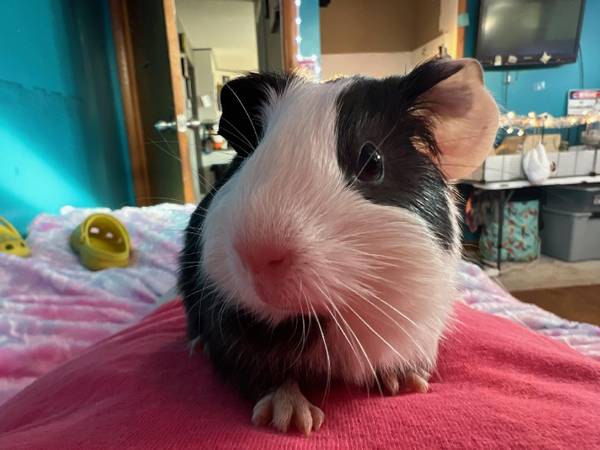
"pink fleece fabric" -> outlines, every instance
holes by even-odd
[[[428,394],[406,394],[394,397],[385,397],[340,387],[332,391],[323,407],[326,416],[323,429],[307,438],[294,433],[283,435],[266,428],[255,428],[249,423],[252,405],[240,399],[233,388],[222,383],[202,354],[190,357],[186,349],[183,314],[179,301],[173,301],[163,306],[140,323],[94,346],[83,354],[37,380],[6,403],[0,410],[0,449],[59,449],[130,448],[159,449],[182,448],[382,448],[454,448],[461,447],[532,448],[591,448],[600,446],[600,364],[559,343],[538,335],[504,319],[475,311],[464,305],[457,305],[457,321],[441,349],[439,364]]]

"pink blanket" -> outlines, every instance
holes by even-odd
[[[171,302],[140,323],[105,341],[32,384],[0,409],[0,448],[62,450],[88,448],[148,449],[223,448],[265,449],[276,448],[314,449],[473,448],[599,448],[598,413],[600,409],[600,363],[585,357],[565,345],[534,333],[507,320],[478,312],[464,305],[457,305],[457,323],[441,349],[437,375],[433,376],[430,393],[383,397],[358,390],[334,389],[323,407],[326,417],[322,429],[308,438],[294,434],[284,435],[250,425],[251,404],[241,400],[235,390],[220,381],[202,353],[190,357],[186,349],[184,316],[179,302]],[[313,401],[319,402],[321,395],[315,391]]]
[[[0,254],[0,404],[37,378],[76,355],[94,343],[136,322],[153,310],[162,299],[171,298],[176,276],[176,257],[181,245],[181,234],[194,207],[164,204],[147,208],[124,208],[113,213],[126,224],[131,235],[135,252],[134,262],[130,268],[91,272],[83,268],[68,247],[68,235],[92,210],[64,208],[59,216],[41,215],[32,223],[27,241],[33,250],[33,257],[25,259]],[[536,307],[519,302],[498,286],[476,266],[464,262],[460,272],[460,283],[464,301],[474,308],[508,318],[538,332],[559,340],[600,361],[600,327],[566,321]]]

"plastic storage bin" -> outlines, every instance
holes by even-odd
[[[546,201],[545,206],[551,209],[574,212],[600,212],[600,184],[593,184],[583,185],[545,187],[544,190],[546,193]]]
[[[600,213],[563,211],[546,207],[542,209],[543,225],[541,232],[542,253],[549,256],[566,261],[576,261],[594,259],[600,259]]]

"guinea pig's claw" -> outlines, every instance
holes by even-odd
[[[308,436],[312,431],[318,431],[324,420],[324,414],[321,409],[313,405],[304,397],[295,381],[291,381],[285,383],[272,393],[266,395],[257,402],[253,411],[252,422],[257,426],[263,426],[270,425],[282,432],[286,433],[292,423],[299,431]]]
[[[388,395],[396,395],[402,390],[410,392],[421,393],[425,393],[429,391],[428,378],[428,374],[421,371],[412,371],[412,370],[404,374],[399,374],[393,371],[383,373],[379,376],[382,387]]]
[[[418,373],[414,372],[410,372],[406,374],[406,387],[408,391],[419,393],[427,393],[429,389],[429,385],[427,379],[422,375]]]

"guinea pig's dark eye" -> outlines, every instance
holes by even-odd
[[[359,154],[357,168],[356,178],[363,182],[376,182],[382,180],[384,174],[383,157],[375,145],[371,142],[367,142],[362,145]]]

